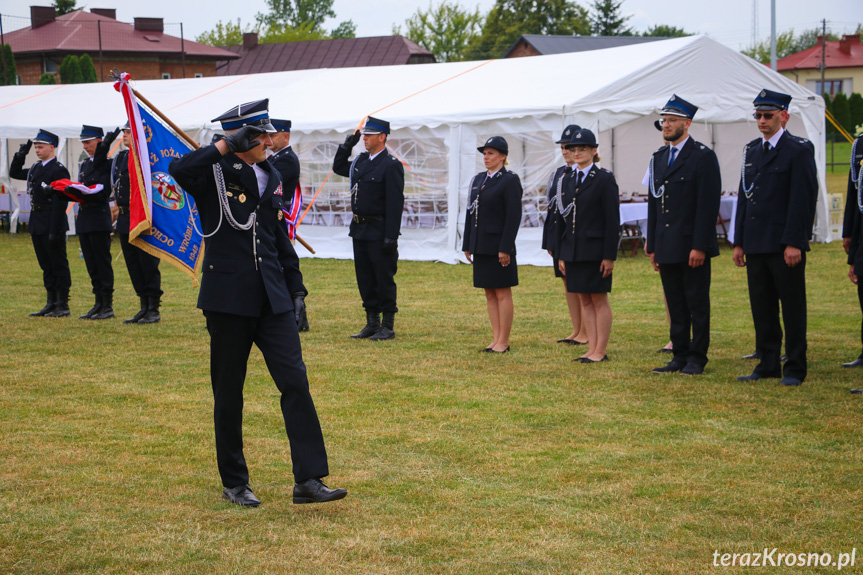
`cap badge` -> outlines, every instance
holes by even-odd
[[[675,101],[676,99],[676,95],[672,95],[672,98],[671,96],[670,101]]]
[[[566,130],[565,133],[565,135],[568,135],[566,136],[570,135],[570,130]]]
[[[766,97],[766,90],[762,90],[759,96],[763,98]]]
[[[582,134],[578,133],[580,134],[576,134],[575,138],[577,139],[581,139],[582,135]]]

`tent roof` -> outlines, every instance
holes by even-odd
[[[389,119],[394,129],[472,123],[528,117],[591,115],[603,130],[656,112],[674,92],[700,107],[695,119],[719,123],[747,121],[752,115],[752,100],[763,86],[793,95],[792,112],[813,106],[823,107],[822,98],[741,54],[701,35],[588,52],[500,60],[378,67],[306,70],[253,75],[135,82],[134,87],[184,129],[214,128],[211,119],[239,103],[269,96],[272,116],[293,119],[295,132],[333,131],[344,132],[354,129],[367,114]],[[82,123],[112,127],[126,122],[122,99],[107,83],[78,85],[0,87],[0,137],[32,137],[40,127],[66,137],[77,137]]]

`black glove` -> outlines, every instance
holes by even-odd
[[[258,141],[254,141],[258,136],[265,133],[265,129],[255,126],[244,126],[232,134],[225,137],[225,141],[231,153],[240,153],[249,151],[261,143]]]
[[[121,131],[121,128],[117,127],[117,128],[110,132],[103,138],[102,143],[109,147],[116,139]]]
[[[397,240],[389,238],[384,238],[383,243],[382,250],[385,255],[392,255],[397,254],[398,246]]]
[[[352,149],[359,141],[361,137],[361,133],[358,129],[354,133],[346,137],[344,144],[348,149]]]
[[[305,309],[305,305],[304,300],[305,294],[300,292],[292,294],[295,317],[297,322],[298,327],[300,325],[302,316]]]
[[[21,153],[26,156],[29,152],[32,146],[32,141],[28,139],[27,142],[20,145],[18,153]]]

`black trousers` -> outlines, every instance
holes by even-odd
[[[328,476],[328,463],[322,432],[310,392],[294,313],[273,314],[268,307],[261,317],[247,317],[204,310],[211,341],[211,379],[214,396],[214,422],[218,467],[223,485],[230,488],[249,483],[248,469],[243,453],[242,425],[243,389],[249,355],[253,342],[261,351],[269,371],[281,395],[280,405],[290,446],[295,482]]]
[[[94,294],[102,296],[113,294],[114,280],[110,248],[111,241],[110,232],[79,233],[79,239],[87,270],[90,277]]]
[[[803,251],[801,263],[792,268],[786,265],[783,253],[747,255],[746,262],[749,293],[756,338],[756,347],[762,354],[761,360],[754,371],[763,377],[777,377],[781,375],[804,380],[807,374],[806,341],[807,321],[805,278],[806,255]],[[787,359],[783,369],[780,361],[783,333],[779,318],[780,304],[785,331],[785,347]]]
[[[393,277],[397,274],[398,253],[388,255],[383,253],[383,240],[363,240],[353,239],[353,248],[355,269],[359,291],[366,311],[377,312],[397,312],[397,287]]]
[[[708,361],[707,355],[710,338],[710,304],[711,260],[707,257],[703,265],[695,268],[691,267],[687,263],[669,264],[660,264],[660,274],[670,317],[670,336],[673,346],[674,359],[683,362],[693,362],[703,367]]]
[[[861,311],[861,315],[863,315],[863,280],[858,279],[857,289],[858,299],[860,305]],[[861,322],[861,343],[863,343],[863,322]],[[863,349],[862,349],[859,357],[863,358]]]
[[[159,269],[159,259],[136,246],[129,243],[129,234],[119,233],[119,237],[122,250],[131,282],[136,293],[140,297],[160,297],[163,293],[160,287],[161,281],[161,275]]]
[[[49,240],[49,234],[39,234],[31,236],[38,263],[43,273],[43,284],[47,291],[54,291],[62,295],[68,295],[71,285],[70,269],[67,257],[65,233],[60,239]]]

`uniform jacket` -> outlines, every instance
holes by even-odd
[[[668,166],[669,146],[664,146],[653,154],[653,169],[654,189],[658,191],[664,185],[664,197],[656,198],[648,194],[648,219],[646,249],[647,253],[653,253],[655,262],[661,264],[687,263],[689,259],[690,251],[694,249],[702,251],[710,258],[720,255],[716,234],[716,224],[721,200],[721,179],[718,161],[713,150],[689,137],[672,164]]]
[[[130,216],[129,212],[130,202],[130,179],[128,165],[128,150],[122,150],[115,157],[112,162],[111,171],[111,184],[113,200],[120,209],[116,223],[116,230],[122,234],[129,234],[130,230]]]
[[[26,180],[27,184],[27,191],[31,198],[32,207],[29,223],[30,233],[34,235],[47,235],[65,239],[65,234],[68,229],[68,220],[65,214],[68,202],[50,187],[51,182],[70,177],[67,168],[55,158],[43,166],[41,161],[36,162],[28,169],[22,169],[27,154],[19,152],[13,156],[10,168],[10,176],[15,179]]]
[[[575,197],[576,207],[565,217],[560,213],[556,213],[556,254],[560,260],[568,262],[582,262],[608,260],[616,260],[620,231],[619,191],[615,178],[609,170],[598,168],[594,163],[578,190],[574,187],[578,177],[571,175],[564,180],[562,193],[563,205],[568,206]],[[573,227],[573,216],[576,220]]]
[[[307,293],[302,280],[298,258],[291,244],[282,217],[283,190],[278,172],[266,160],[257,165],[269,174],[266,190],[260,196],[254,169],[234,154],[222,155],[214,145],[208,145],[171,161],[169,172],[184,189],[195,198],[204,235],[211,233],[219,226],[220,208],[213,165],[219,164],[223,172],[230,210],[237,222],[243,226],[253,212],[257,214],[256,224],[247,231],[236,230],[223,218],[220,228],[212,237],[206,238],[202,280],[198,303],[199,309],[250,317],[261,317],[268,301],[275,314],[293,311],[292,294]]]
[[[776,146],[765,157],[762,138],[758,138],[747,144],[744,170],[746,187],[751,185],[750,198],[746,197],[742,178],[739,188],[734,244],[742,247],[745,254],[759,254],[782,253],[787,245],[808,251],[814,220],[818,188],[815,163],[811,144],[807,140],[793,136],[786,131],[780,138]]]
[[[267,159],[279,173],[281,177],[283,188],[283,192],[288,198],[292,198],[300,177],[300,164],[297,156],[290,146],[286,147],[271,155]]]
[[[111,193],[111,185],[110,178],[111,162],[107,157],[107,147],[100,144],[96,149],[94,157],[83,160],[79,167],[79,182],[87,186],[102,184],[104,187],[102,191],[94,194],[76,194],[80,201],[79,210],[76,225],[77,233],[106,232],[112,232],[112,220],[110,212],[109,201]]]
[[[860,177],[860,171],[863,166],[863,136],[857,138],[855,153],[849,173],[843,230],[843,237],[851,238],[848,257],[848,263],[854,266],[856,275],[863,275],[863,249],[861,249],[861,234],[863,234],[863,216],[858,205],[858,182],[853,181]]]
[[[404,206],[404,169],[401,163],[384,148],[374,159],[370,161],[368,152],[363,152],[357,157],[351,174],[350,149],[343,144],[338,147],[333,164],[333,171],[341,176],[350,177],[351,190],[351,209],[355,216],[374,219],[374,221],[358,222],[356,218],[351,222],[349,235],[355,239],[368,240],[398,239]]]
[[[464,226],[462,250],[472,254],[497,255],[501,252],[516,255],[516,238],[522,218],[522,198],[523,192],[519,177],[515,173],[508,171],[503,166],[489,181],[484,183],[487,171],[480,172],[472,179],[467,204],[477,206],[473,211],[468,211]]]
[[[563,175],[566,166],[560,166],[552,172],[549,181],[547,191],[547,199],[548,207],[543,229],[542,243],[541,248],[547,250],[551,250],[556,258],[558,256],[554,254],[556,233],[555,232],[556,216],[557,207],[554,199],[557,191],[558,183]]]

